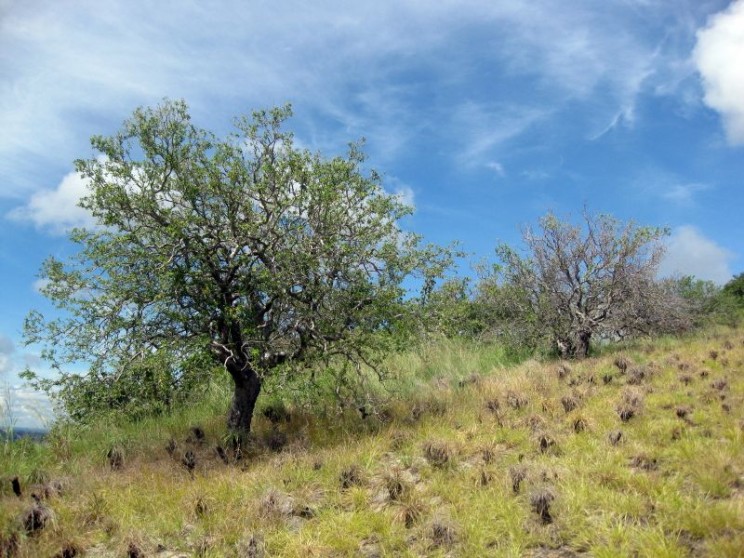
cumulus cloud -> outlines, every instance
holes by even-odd
[[[667,243],[667,250],[659,270],[659,275],[663,277],[678,275],[692,275],[699,279],[709,280],[721,285],[726,282],[733,276],[729,263],[733,259],[734,255],[705,236],[695,227],[687,225],[676,228]]]
[[[721,115],[728,139],[731,144],[744,144],[744,0],[738,0],[730,5],[727,9],[713,16],[705,27],[697,32],[697,42],[693,57],[703,82],[705,103]]]
[[[54,419],[53,404],[45,394],[26,387],[6,385],[0,391],[0,410],[3,420],[18,428],[48,428]],[[5,426],[1,421],[0,426]]]
[[[60,183],[53,189],[42,190],[33,194],[27,204],[10,212],[9,217],[17,221],[28,221],[34,224],[37,228],[47,230],[55,234],[61,234],[75,227],[91,226],[95,223],[92,215],[86,210],[78,206],[80,198],[87,193],[88,186],[87,181],[75,171],[64,176]]]

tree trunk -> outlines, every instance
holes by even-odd
[[[574,334],[571,334],[563,338],[556,339],[556,344],[561,358],[568,359],[582,359],[588,356],[590,346],[591,332],[587,331],[580,331]]]
[[[234,382],[234,392],[230,410],[228,416],[228,427],[231,432],[237,436],[241,437],[250,433],[251,423],[255,404],[260,392],[261,386],[261,381],[257,374],[251,369],[241,369],[236,366],[228,366],[228,370]]]
[[[575,358],[582,359],[588,356],[590,344],[591,332],[587,331],[580,331],[577,337],[576,350]]]

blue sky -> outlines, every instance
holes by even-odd
[[[291,101],[296,112],[291,124],[299,143],[329,155],[343,152],[346,143],[365,136],[370,165],[383,173],[387,190],[398,193],[417,208],[407,225],[435,243],[459,240],[473,261],[492,257],[497,242],[517,243],[521,226],[552,210],[562,216],[577,215],[583,206],[642,223],[672,228],[662,272],[690,274],[722,283],[744,268],[744,0],[619,0],[345,1],[245,1],[0,0],[0,277],[0,384],[12,386],[18,423],[35,424],[34,410],[43,408],[39,396],[19,387],[18,373],[28,364],[43,368],[32,350],[21,346],[23,316],[32,308],[46,308],[34,285],[43,258],[70,252],[63,232],[88,217],[74,205],[86,186],[72,171],[73,159],[90,156],[89,136],[114,133],[136,106],[153,105],[165,97],[187,99],[197,123],[218,133],[228,132],[233,116]]]

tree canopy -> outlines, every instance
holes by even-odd
[[[364,156],[358,144],[351,144],[347,156],[328,158],[294,146],[292,135],[281,128],[292,112],[287,106],[236,119],[236,131],[223,140],[192,123],[186,103],[167,101],[157,107],[138,109],[115,136],[91,138],[96,157],[76,161],[76,168],[90,183],[90,191],[80,202],[98,221],[95,227],[73,230],[69,237],[80,249],[66,262],[51,257],[42,266],[43,292],[62,313],[48,320],[37,311],[28,316],[25,329],[27,342],[43,344],[43,355],[61,373],[57,380],[36,383],[72,402],[79,386],[112,385],[127,377],[146,382],[148,372],[169,370],[168,379],[192,377],[217,364],[228,372],[234,383],[234,396],[228,423],[233,430],[249,431],[253,409],[264,379],[278,369],[298,374],[321,362],[314,370],[331,368],[339,362],[352,363],[351,371],[376,365],[379,345],[403,309],[404,280],[412,274],[436,275],[446,261],[446,250],[421,247],[418,236],[403,232],[397,222],[411,212],[396,196],[384,192],[379,174],[364,171]],[[81,360],[90,364],[86,375],[67,372],[68,365]]]
[[[684,327],[685,314],[673,292],[654,278],[663,250],[660,240],[667,232],[663,229],[639,226],[632,222],[623,223],[608,215],[592,215],[584,211],[582,225],[578,226],[560,220],[551,212],[541,219],[539,232],[529,227],[522,234],[528,253],[523,257],[513,248],[503,245],[496,250],[503,263],[502,278],[512,290],[512,315],[521,316],[520,325],[549,338],[562,357],[581,358],[587,355],[592,337],[602,336],[612,338]]]

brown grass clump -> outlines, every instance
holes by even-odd
[[[175,440],[176,439],[170,438],[165,448],[167,453],[172,457],[173,457],[177,449],[177,444]]]
[[[434,520],[429,529],[429,533],[432,543],[435,548],[444,547],[449,547],[455,544],[457,540],[457,533],[455,527],[449,522],[442,520]]]
[[[637,469],[648,471],[653,471],[658,469],[658,463],[656,458],[653,458],[645,454],[640,454],[632,458],[631,462],[631,466]]]
[[[442,468],[448,465],[454,457],[455,452],[451,446],[445,442],[439,441],[429,441],[424,444],[423,449],[424,456],[430,464],[435,467]]]
[[[578,416],[580,417],[575,418],[572,423],[572,427],[575,433],[580,433],[586,431],[588,428],[588,421],[584,417]]]
[[[551,450],[556,448],[557,446],[556,442],[553,437],[546,433],[539,435],[537,440],[538,446],[540,453],[546,453]]]
[[[145,554],[135,542],[130,541],[127,548],[127,558],[145,558]]]
[[[520,490],[521,484],[525,479],[527,475],[527,468],[522,465],[518,465],[510,468],[509,473],[512,485],[512,490],[516,495]]]
[[[709,355],[710,359],[715,361],[718,357],[719,355],[718,351],[714,350],[710,350]]]
[[[21,520],[24,529],[27,535],[32,536],[38,533],[46,527],[49,522],[53,519],[52,511],[47,507],[37,502],[36,502],[23,513]]]
[[[186,468],[189,473],[193,475],[193,472],[196,466],[196,455],[192,450],[188,450],[183,456],[181,461],[182,465]]]
[[[0,558],[13,558],[17,556],[20,550],[20,540],[17,532],[13,532],[6,536],[0,535]]]
[[[555,498],[554,492],[546,488],[539,488],[530,495],[530,504],[533,511],[535,513],[539,516],[542,523],[547,524],[552,523],[553,518],[550,512],[550,508]]]
[[[568,413],[578,408],[579,404],[579,400],[576,396],[568,395],[561,398],[561,403],[563,407],[565,412]]]
[[[15,495],[19,498],[23,497],[22,496],[22,491],[20,483],[19,477],[15,476],[11,481],[12,490]]]
[[[290,517],[294,515],[298,515],[297,510],[302,510],[302,507],[297,506],[293,497],[274,489],[270,489],[261,500],[259,507],[262,515],[269,517]]]
[[[65,543],[62,549],[54,555],[54,558],[74,558],[83,554],[83,549],[76,544],[71,542],[67,542],[69,543]]]
[[[519,393],[513,391],[509,391],[506,398],[507,402],[513,409],[518,410],[524,407],[528,404],[528,399],[523,395]]]
[[[632,390],[624,390],[621,400],[616,409],[618,415],[623,422],[627,422],[628,421],[639,413],[643,401],[643,397],[639,392]]]
[[[498,413],[500,409],[500,403],[498,399],[490,399],[486,402],[485,406],[487,410],[494,414],[498,414]]]
[[[627,372],[628,377],[627,382],[630,385],[640,385],[643,381],[648,376],[648,372],[646,368],[642,367],[633,367]]]
[[[719,378],[711,382],[710,386],[714,389],[721,391],[722,391],[728,387],[728,381],[724,378]]]
[[[425,506],[420,501],[409,499],[405,501],[396,500],[393,509],[393,515],[394,519],[401,522],[408,529],[412,528],[420,519],[425,514],[426,510]]]
[[[116,447],[111,447],[108,451],[106,456],[109,464],[110,468],[115,471],[123,469],[124,464],[124,457],[123,452],[120,448]]]
[[[618,444],[623,438],[623,434],[621,430],[612,430],[608,435],[608,439],[613,446]]]
[[[288,443],[288,439],[285,433],[281,432],[277,427],[273,427],[263,435],[263,445],[271,451],[277,453],[281,452]]]
[[[628,368],[631,364],[631,362],[625,355],[621,355],[616,357],[614,361],[614,365],[618,368],[621,374],[625,374]]]
[[[562,363],[557,366],[556,371],[556,375],[559,380],[565,379],[571,372],[571,368],[565,363]]]
[[[679,406],[675,409],[675,413],[677,417],[682,419],[686,419],[688,418],[690,413],[691,413],[691,409],[689,407],[685,406]]]
[[[410,472],[397,466],[396,466],[385,472],[382,478],[383,486],[389,501],[399,501],[406,500],[412,492],[414,479]]]
[[[467,378],[462,379],[458,382],[458,386],[461,388],[471,385],[476,386],[480,385],[482,382],[482,377],[477,373],[473,373],[466,377]]]
[[[688,385],[692,382],[693,378],[691,375],[687,374],[681,374],[678,376],[678,380],[684,385]]]
[[[237,556],[241,558],[263,558],[265,555],[265,545],[263,536],[257,532],[247,537],[238,544],[238,552]]]
[[[363,484],[364,480],[362,472],[357,465],[352,465],[342,470],[339,476],[339,483],[342,490],[346,490],[354,486],[359,486]]]
[[[724,349],[729,350],[735,349],[734,348],[734,346],[730,340],[726,340],[724,344]]]

